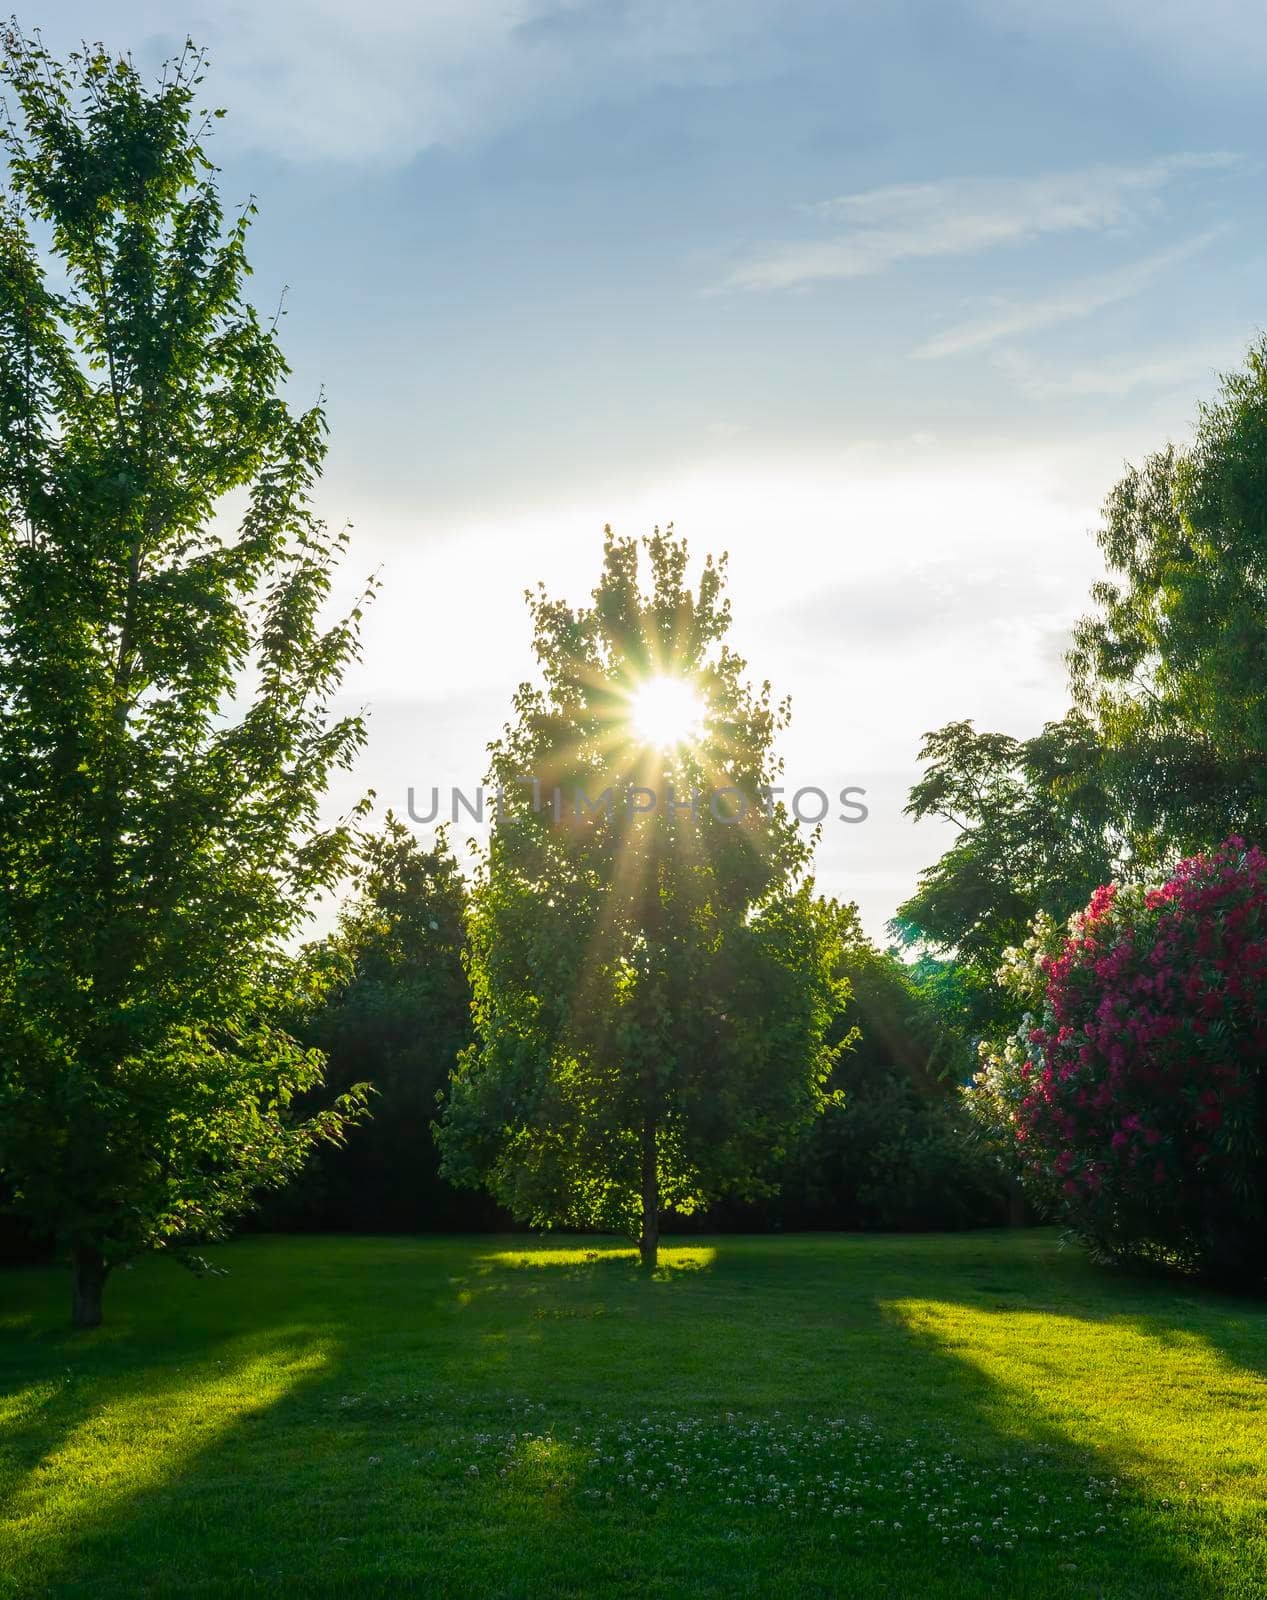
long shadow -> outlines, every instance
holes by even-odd
[[[867,1594],[1006,1594],[991,1574],[929,1573],[909,1550],[861,1562],[850,1590],[835,1556],[805,1537],[729,1537],[715,1512],[666,1505],[653,1525],[640,1513],[592,1507],[568,1476],[571,1429],[600,1430],[615,1416],[867,1416],[896,1439],[914,1432],[983,1463],[1042,1447],[1061,1473],[1119,1473],[1163,1493],[1175,1460],[1140,1427],[1106,1435],[1062,1368],[1058,1346],[1085,1350],[1081,1383],[1190,1382],[1216,1346],[1231,1396],[1263,1373],[1265,1316],[1253,1307],[1149,1284],[1116,1283],[1040,1240],[984,1235],[951,1241],[887,1238],[694,1239],[666,1250],[662,1271],[649,1279],[628,1251],[606,1241],[254,1240],[229,1248],[230,1285],[170,1283],[149,1269],[120,1298],[113,1330],[85,1343],[51,1336],[47,1313],[8,1319],[0,1375],[13,1377],[6,1449],[9,1514],[28,1550],[14,1594],[415,1593],[490,1595]],[[1131,1572],[1100,1594],[1225,1595],[1181,1527],[1153,1519],[1140,1529]],[[532,1442],[538,1473],[515,1491],[460,1475],[470,1440],[507,1425]],[[1029,1574],[1024,1594],[1089,1594],[1084,1577]],[[1121,1355],[1126,1334],[1127,1372],[1096,1373],[1093,1349],[1102,1336]]]

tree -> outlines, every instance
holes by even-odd
[[[1075,699],[1096,721],[1123,809],[1130,817],[1134,854],[1146,867],[1211,844],[1234,827],[1256,840],[1267,839],[1267,407],[1267,338],[1250,348],[1244,369],[1223,377],[1216,401],[1201,407],[1194,439],[1186,450],[1165,449],[1127,473],[1106,501],[1099,540],[1110,576],[1092,591],[1097,608],[1077,628],[1070,662]]]
[[[389,812],[382,830],[363,839],[352,880],[354,891],[332,935],[305,951],[321,999],[313,1013],[296,1021],[296,1035],[325,1055],[327,1085],[344,1090],[364,1080],[375,1090],[373,1118],[350,1135],[346,1144],[318,1151],[303,1178],[269,1209],[285,1224],[379,1231],[417,1231],[456,1221],[453,1189],[440,1178],[431,1125],[457,1057],[471,1039],[471,990],[465,967],[467,891],[464,877],[441,829],[428,849]],[[471,1225],[468,1202],[462,1225]]]
[[[325,450],[322,410],[291,413],[280,392],[287,370],[275,333],[243,299],[249,205],[227,230],[193,108],[203,62],[190,46],[149,91],[130,62],[91,48],[62,64],[12,30],[4,36],[4,74],[10,93],[8,190],[0,209],[0,1165],[17,1205],[71,1252],[75,1324],[98,1323],[107,1271],[138,1252],[218,1236],[260,1187],[284,1182],[318,1141],[340,1138],[363,1098],[358,1092],[303,1120],[289,1114],[294,1097],[320,1083],[320,1058],[287,1036],[277,1018],[295,1003],[295,967],[283,948],[314,897],[341,873],[349,827],[318,828],[317,805],[330,770],[348,765],[363,737],[359,719],[329,720],[327,704],[355,647],[358,612],[328,628],[319,619],[342,543],[315,518],[309,501]]]
[[[602,577],[588,609],[529,595],[542,681],[519,688],[513,721],[492,748],[491,780],[504,795],[473,897],[471,960],[476,1038],[461,1059],[439,1131],[445,1172],[459,1184],[483,1184],[516,1215],[536,1223],[608,1229],[637,1237],[643,1264],[655,1265],[662,1211],[695,1212],[717,1193],[758,1193],[791,1131],[823,1108],[834,1054],[827,1032],[842,995],[833,971],[838,945],[836,922],[805,877],[809,845],[768,790],[779,774],[771,745],[789,710],[745,682],[746,664],[725,643],[730,620],[722,562],[706,561],[696,591],[686,585],[687,550],[669,531],[642,541],[649,583],[639,586],[640,544],[607,531]],[[669,718],[646,718],[648,705],[677,708]]]
[[[950,850],[922,875],[916,894],[898,911],[903,931],[990,969],[1007,946],[1019,944],[1039,909],[1062,920],[1083,905],[1096,885],[1115,879],[1139,881],[1236,828],[1267,839],[1267,446],[1267,338],[1250,349],[1244,370],[1223,377],[1216,401],[1201,407],[1194,439],[1184,451],[1169,447],[1128,471],[1108,497],[1098,538],[1109,576],[1091,590],[1095,608],[1076,627],[1068,660],[1075,709],[1028,742],[981,732],[960,721],[928,735],[921,755],[930,767],[911,795],[908,813],[949,817],[962,831]]]
[[[906,813],[917,818],[938,815],[960,829],[958,838],[938,862],[921,874],[916,892],[898,909],[897,930],[959,954],[961,959],[991,974],[1006,947],[1020,941],[1039,908],[1060,916],[1070,915],[1114,866],[1113,806],[1098,770],[1099,752],[1095,728],[1085,717],[1072,713],[1025,742],[1000,733],[978,732],[969,721],[955,722],[926,736],[919,756],[928,764],[925,776],[912,789]]]
[[[837,1101],[792,1140],[779,1170],[780,1194],[746,1208],[727,1208],[726,1220],[751,1228],[755,1221],[790,1228],[924,1230],[980,1226],[1006,1220],[1006,1181],[975,1139],[955,1088],[967,1076],[976,1054],[969,1032],[970,1014],[954,989],[958,978],[952,964],[925,959],[913,965],[871,943],[861,928],[855,906],[836,907],[841,937],[839,974],[848,985],[848,1001],[831,1035],[840,1050],[831,1081]]]

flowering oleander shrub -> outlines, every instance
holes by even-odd
[[[1184,860],[1160,888],[1102,887],[1061,937],[1050,925],[1038,928],[1026,951],[1010,952],[1000,980],[1035,1003],[1017,1035],[1001,1048],[987,1049],[966,1099],[979,1124],[1015,1151],[1025,1180],[1056,1205],[1075,1231],[1112,1258],[1145,1258],[1252,1283],[1267,1277],[1267,855],[1233,837],[1213,853]]]

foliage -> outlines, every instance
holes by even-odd
[[[1068,658],[1075,709],[1028,742],[954,723],[927,736],[921,755],[929,769],[912,791],[908,812],[946,817],[962,831],[950,849],[922,875],[916,893],[898,911],[903,935],[992,970],[1006,947],[1019,944],[1039,909],[1063,922],[1101,882],[1143,880],[1236,827],[1253,839],[1267,839],[1267,541],[1267,339],[1258,340],[1240,371],[1224,376],[1216,401],[1201,407],[1193,440],[1186,449],[1167,448],[1129,470],[1107,499],[1098,538],[1109,576],[1091,590],[1095,608],[1076,628]]]
[[[756,1220],[783,1230],[825,1229],[934,1232],[1002,1223],[1007,1217],[1006,1185],[1001,1174],[972,1142],[966,1120],[949,1089],[921,1094],[906,1073],[891,1062],[849,1056],[832,1079],[845,1098],[844,1106],[832,1106],[791,1145],[779,1172],[779,1191],[773,1198],[737,1213],[738,1224],[752,1228]]]
[[[332,935],[305,951],[304,962],[323,977],[318,1008],[293,1024],[296,1035],[325,1055],[327,1085],[340,1091],[364,1080],[374,1089],[373,1118],[351,1132],[345,1144],[317,1150],[303,1176],[265,1209],[264,1225],[370,1231],[423,1231],[493,1222],[492,1206],[484,1213],[440,1178],[431,1124],[458,1055],[471,1039],[470,988],[465,969],[467,889],[462,874],[442,829],[429,849],[389,812],[383,829],[362,839],[350,899]]]
[[[439,1134],[447,1176],[464,1185],[482,1183],[517,1216],[538,1224],[598,1227],[639,1236],[645,1259],[654,1263],[661,1210],[690,1214],[722,1192],[757,1193],[791,1130],[823,1109],[833,1057],[826,1035],[841,997],[834,969],[838,939],[835,918],[803,877],[808,847],[780,806],[758,802],[778,773],[770,747],[787,709],[746,685],[745,664],[724,642],[730,621],[722,563],[706,562],[696,592],[686,587],[686,545],[661,532],[642,542],[650,579],[639,587],[639,544],[607,533],[601,581],[587,610],[530,595],[541,683],[519,688],[513,722],[492,749],[492,779],[505,798],[491,832],[488,860],[473,895],[471,954],[477,1040],[462,1057]],[[698,736],[659,750],[634,737],[631,713],[640,684],[665,673],[691,686],[707,707]],[[573,798],[609,790],[617,797],[610,814],[583,809]],[[655,794],[654,809],[636,809],[625,800],[631,785]],[[733,793],[714,809],[706,797],[723,786],[747,798],[743,817]],[[525,776],[561,803],[529,804]]]
[[[151,93],[130,62],[91,49],[62,64],[11,29],[6,35],[8,189],[0,218],[0,1162],[17,1205],[74,1255],[79,1320],[97,1321],[105,1271],[141,1251],[219,1235],[260,1186],[283,1182],[318,1141],[341,1138],[359,1095],[298,1121],[288,1113],[294,1097],[320,1083],[320,1056],[293,1043],[277,1020],[298,998],[283,946],[315,896],[339,875],[348,829],[319,830],[316,806],[330,770],[347,765],[363,737],[358,719],[328,720],[327,704],[355,647],[358,612],[327,629],[319,620],[341,544],[314,518],[309,501],[325,448],[321,410],[292,414],[280,394],[287,370],[274,332],[243,299],[249,207],[227,229],[193,111],[202,60],[189,48]],[[242,518],[234,531],[223,503],[231,494]]]
[[[1267,566],[1267,338],[1258,339],[1241,370],[1224,376],[1215,401],[1200,408],[1194,439],[1186,450],[1166,449],[1127,473],[1107,500],[1099,540],[1110,576],[1092,591],[1098,610],[1079,624],[1070,660],[1075,698],[1094,718],[1106,747],[1107,770],[1129,822],[1135,858],[1149,865],[1207,845],[1234,825],[1254,840],[1267,840]]]
[[[1233,837],[1211,855],[1188,858],[1158,889],[1102,887],[1051,954],[1036,952],[1042,984],[1041,1008],[1006,1052],[989,1060],[969,1097],[986,1123],[1009,1133],[1019,1148],[1024,1168],[1058,1204],[1074,1229],[1107,1255],[1168,1262],[1233,1280],[1259,1284],[1267,1274],[1267,1010],[1267,857]]]
[[[892,952],[880,952],[864,935],[853,907],[843,909],[841,975],[850,995],[834,1035],[841,1051],[830,1082],[840,1098],[793,1141],[781,1169],[779,1191],[758,1213],[786,1228],[940,1229],[978,1226],[1006,1219],[1006,1185],[996,1165],[975,1145],[970,1124],[955,1094],[955,1084],[969,1073],[972,1057],[971,1006],[956,989],[957,978],[950,963],[906,963]]]
[[[1115,870],[1116,848],[1113,800],[1101,773],[1097,729],[1083,714],[1073,712],[1027,741],[976,730],[970,721],[955,722],[927,735],[919,755],[928,768],[911,793],[906,812],[917,818],[939,816],[959,828],[959,836],[939,861],[922,873],[915,893],[899,909],[894,928],[906,938],[956,952],[960,965],[992,973],[1006,947],[1019,943],[1039,909],[1066,918]]]

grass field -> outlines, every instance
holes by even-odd
[[[244,1240],[215,1253],[230,1276],[200,1281],[157,1259],[115,1276],[107,1293],[108,1326],[88,1335],[65,1331],[67,1286],[60,1271],[0,1273],[0,1595],[112,1596],[277,1594],[535,1596],[1258,1596],[1267,1593],[1267,1307],[1095,1269],[1044,1233],[930,1237],[715,1238],[670,1248],[653,1281],[640,1276],[630,1253],[596,1240],[309,1238]]]

